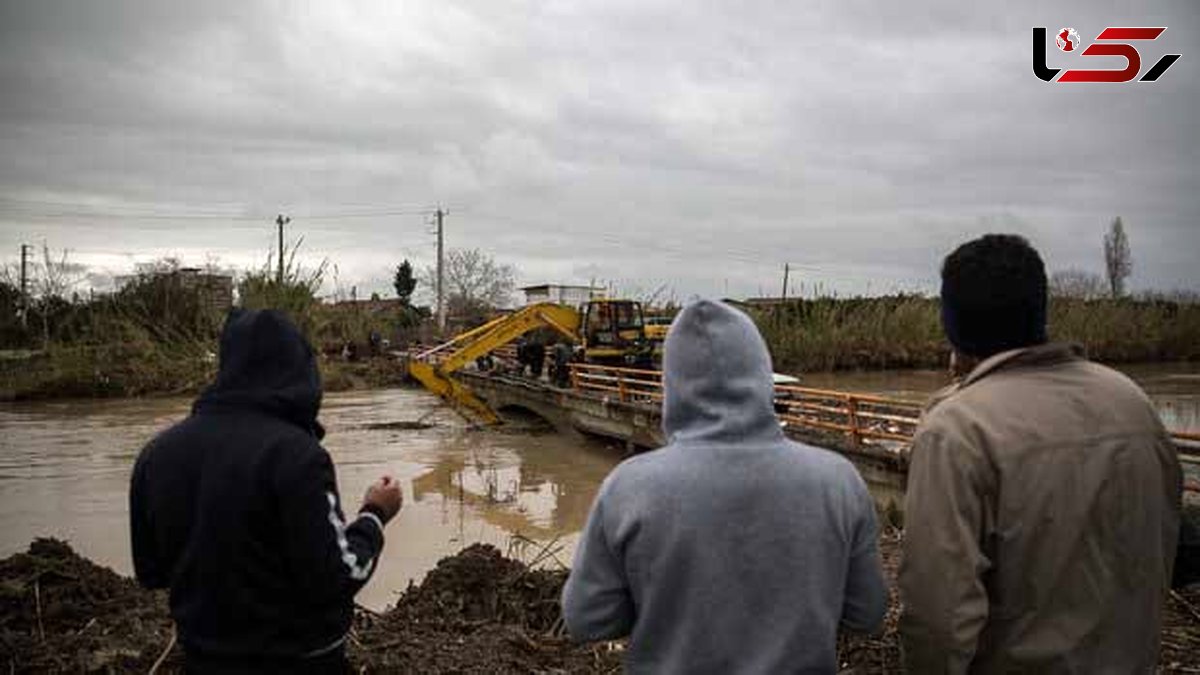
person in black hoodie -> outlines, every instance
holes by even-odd
[[[319,442],[324,432],[317,420],[322,391],[312,348],[290,321],[276,311],[233,311],[225,324],[221,341],[218,379],[195,402],[191,416],[156,437],[142,451],[133,470],[130,498],[132,549],[137,580],[147,588],[170,588],[170,607],[190,672],[340,672],[346,668],[343,643],[352,619],[354,594],[370,579],[383,546],[383,526],[399,511],[402,500],[398,482],[386,475],[370,487],[357,518],[347,524],[341,510],[332,459]]]

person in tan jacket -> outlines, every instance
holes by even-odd
[[[976,363],[952,392],[944,392],[927,412],[914,438],[905,503],[906,528],[899,582],[904,607],[900,627],[907,671],[923,675],[950,673],[1150,673],[1155,669],[1164,601],[1170,583],[1178,533],[1182,472],[1171,440],[1148,397],[1126,376],[1087,360],[1077,346],[1048,343],[1046,335],[1046,274],[1040,255],[1022,238],[1011,235],[988,235],[963,245],[945,259],[942,271],[943,326],[960,359]]]

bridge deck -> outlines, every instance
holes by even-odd
[[[666,443],[661,428],[661,373],[577,364],[572,370],[570,386],[561,388],[544,381],[513,375],[461,371],[455,375],[496,410],[515,407],[531,411],[552,423],[560,432],[593,434],[625,443],[628,451],[658,447]],[[788,437],[841,453],[856,465],[882,508],[900,510],[907,474],[910,442],[919,420],[920,404],[867,395],[790,386],[778,386],[776,407]],[[1200,470],[1200,450],[1191,434],[1176,434],[1181,460]]]

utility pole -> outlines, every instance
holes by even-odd
[[[440,207],[435,211],[437,230],[437,321],[439,333],[444,335],[446,327],[446,318],[444,298],[444,234],[443,221],[445,213]]]
[[[783,284],[781,296],[781,304],[785,304],[787,300],[788,286],[790,267],[789,263],[785,263],[785,267],[783,279]]]
[[[28,301],[27,287],[28,285],[28,274],[27,270],[28,264],[28,251],[30,247],[26,244],[21,244],[20,290],[21,320],[23,328],[27,327]]]
[[[290,223],[290,218],[279,213],[275,221],[278,227],[278,251],[279,258],[278,262],[277,285],[282,286],[283,282],[284,274],[284,225]]]

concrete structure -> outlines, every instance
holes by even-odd
[[[594,297],[604,293],[605,288],[586,286],[546,284],[542,284],[520,288],[526,295],[525,305],[543,302],[552,302],[573,307],[578,307]]]
[[[560,433],[585,433],[623,442],[628,453],[663,446],[665,440],[661,427],[661,411],[658,405],[620,401],[616,396],[603,397],[573,389],[561,389],[524,378],[485,375],[470,371],[460,371],[454,375],[495,410],[518,408],[534,413],[551,423]],[[907,454],[898,448],[888,449],[882,446],[855,446],[843,435],[789,427],[784,430],[790,437],[843,454],[854,463],[867,483],[880,508],[886,512],[899,513],[902,508],[907,468]]]
[[[186,291],[194,291],[201,294],[203,303],[216,313],[224,313],[233,305],[234,295],[234,281],[231,275],[206,272],[201,268],[183,267],[182,268],[151,272],[149,276],[155,279],[166,279],[177,280],[180,288]],[[117,289],[122,289],[146,275],[120,275],[114,279]]]
[[[485,374],[472,371],[458,371],[454,376],[496,411],[515,408],[530,412],[550,422],[560,433],[590,434],[622,442],[628,453],[659,447],[665,443],[661,425],[661,408],[651,397],[658,390],[634,387],[638,381],[609,375],[598,377],[577,369],[573,377],[576,381],[572,388],[557,388],[528,378]],[[857,422],[849,427],[796,417],[806,404],[792,401],[790,409],[779,416],[786,422],[785,433],[791,438],[841,454],[854,464],[866,482],[880,509],[894,523],[901,516],[908,468],[908,447],[912,433],[888,428],[897,424],[912,427],[917,420],[903,418],[897,413],[882,412],[878,405],[889,401],[876,397],[825,391],[829,395],[844,397]],[[1200,475],[1200,435],[1192,432],[1173,432],[1181,460],[1190,476]],[[1200,503],[1200,483],[1185,477],[1186,501]],[[596,387],[589,389],[589,377],[604,383],[607,389]],[[824,411],[834,410],[831,403],[815,406]],[[888,424],[882,429],[876,428],[880,420]],[[779,398],[776,405],[787,402],[788,398]]]
[[[233,277],[229,275],[209,273],[204,272],[198,268],[182,268],[177,272],[182,285],[185,289],[198,291],[203,297],[207,305],[213,310],[219,313],[227,312],[233,303]]]

